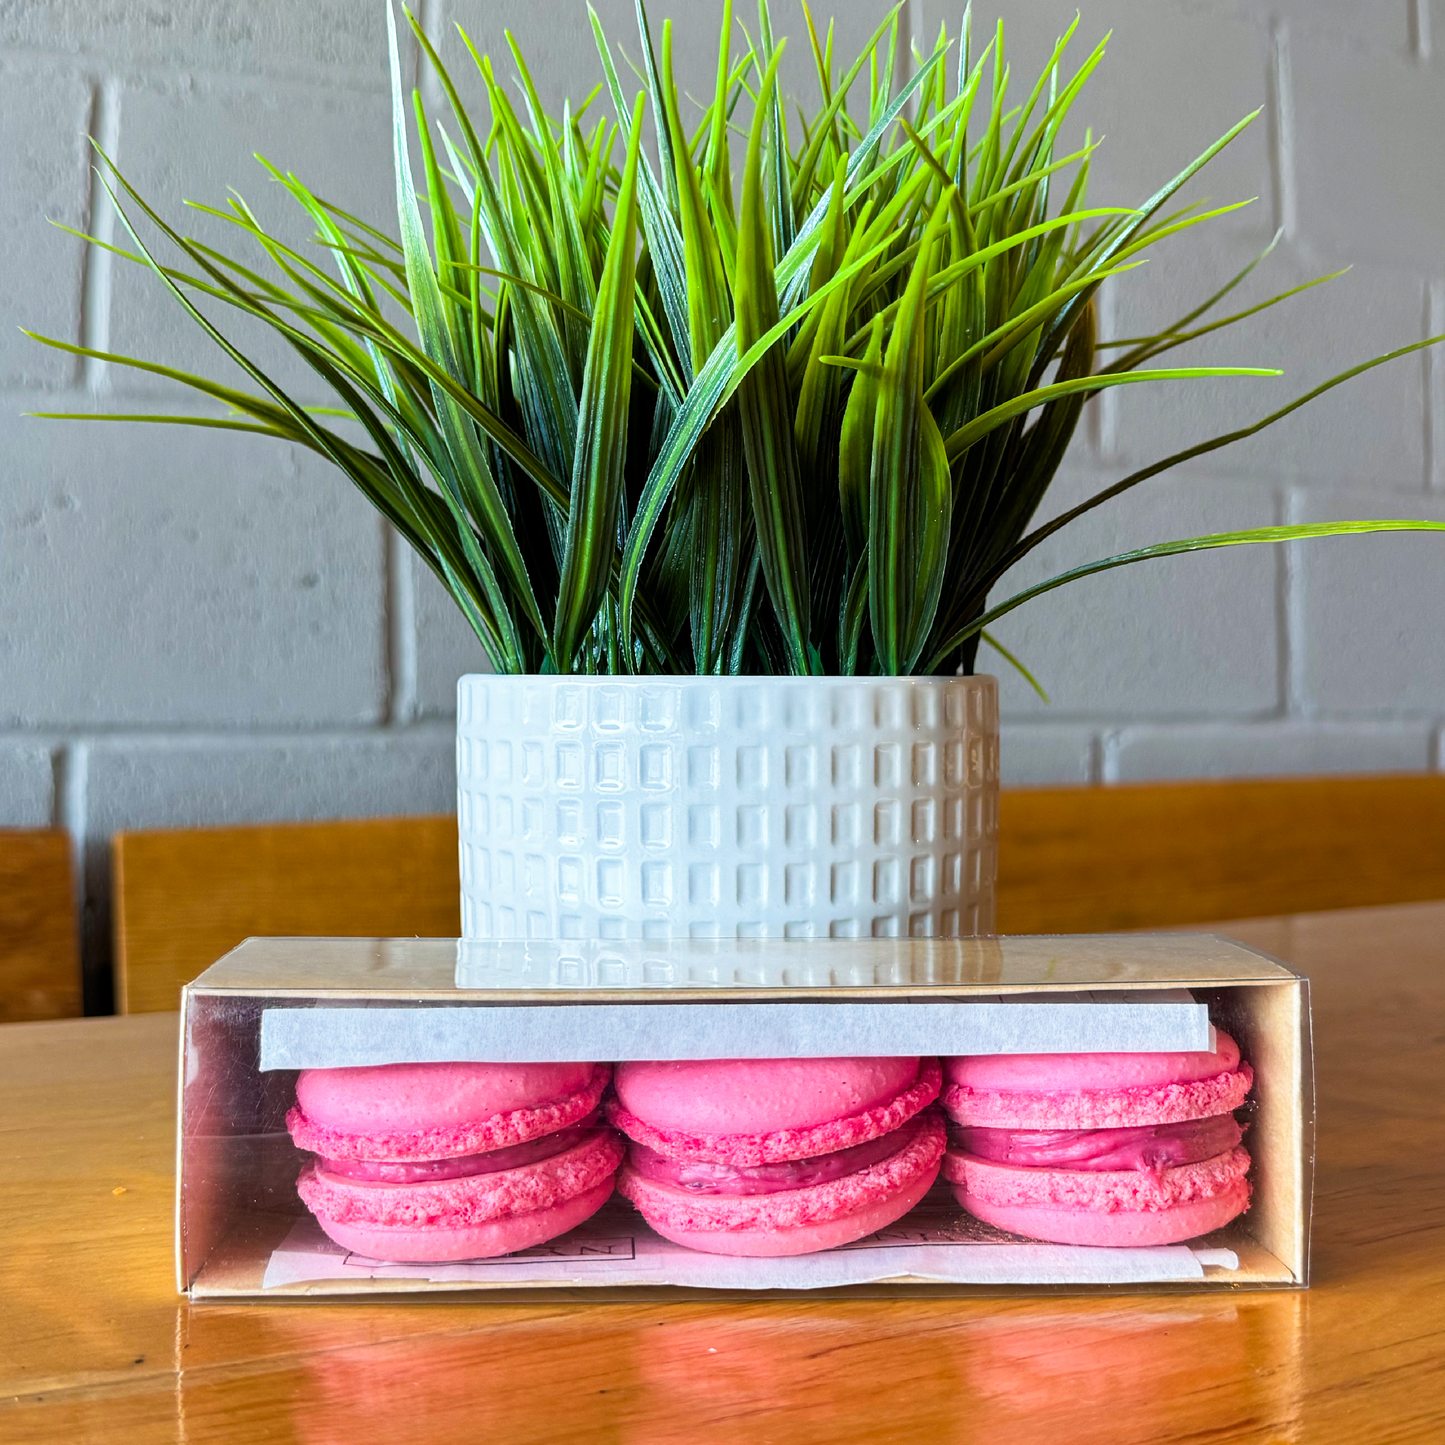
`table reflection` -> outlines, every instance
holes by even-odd
[[[1202,1300],[1110,1300],[1011,1305],[995,1314],[970,1320],[950,1332],[946,1344],[968,1397],[973,1425],[981,1431],[1028,1427],[1037,1439],[1066,1438],[1074,1445],[1130,1445],[1186,1438],[1228,1439],[1247,1427],[1273,1441],[1297,1441],[1300,1404],[1300,1297],[1291,1293]],[[1207,1360],[1209,1385],[1201,1389],[1200,1365]]]
[[[258,1310],[248,1322],[256,1354],[270,1359],[242,1375],[209,1380],[205,1369],[182,1376],[183,1439],[243,1404],[266,1374],[266,1394],[289,1402],[291,1437],[307,1445],[355,1445],[384,1428],[389,1442],[618,1442],[623,1445],[742,1440],[757,1445],[836,1440],[974,1442],[997,1430],[1001,1438],[1066,1439],[1073,1445],[1134,1445],[1199,1436],[1226,1439],[1238,1431],[1281,1441],[1300,1441],[1300,1295],[1277,1293],[1210,1298],[1129,1296],[1076,1298],[802,1302],[790,1300],[539,1307],[396,1304],[383,1308]],[[193,1319],[193,1366],[204,1356],[204,1321]],[[1200,1363],[1208,1360],[1208,1386],[1201,1387]]]

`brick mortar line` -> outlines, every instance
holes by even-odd
[[[254,86],[288,86],[307,93],[321,92],[357,96],[389,96],[389,81],[384,77],[367,80],[361,71],[341,71],[330,74],[305,71],[265,71],[242,68],[231,70],[153,62],[116,62],[104,51],[61,51],[38,47],[0,47],[0,67],[9,62],[26,66],[37,62],[76,74],[93,77],[100,73],[118,86],[135,85],[151,80],[163,82],[231,83]],[[385,57],[385,48],[378,52],[378,65]]]
[[[393,727],[405,726],[416,720],[418,713],[418,639],[415,616],[416,608],[415,569],[410,544],[392,527],[383,521],[385,553],[384,605],[386,616],[387,721]]]
[[[1121,454],[1119,419],[1120,388],[1106,388],[1088,402],[1089,416],[1084,439],[1094,461],[1104,470],[1112,472],[1109,462]],[[1120,277],[1107,278],[1097,290],[1095,311],[1096,335],[1102,339],[1111,339],[1117,335],[1118,285]]]
[[[54,825],[65,830],[70,840],[71,850],[72,898],[81,971],[82,1008],[89,1002],[99,1005],[101,1000],[86,1000],[86,983],[95,969],[86,965],[90,952],[86,923],[91,904],[88,868],[88,773],[89,747],[85,741],[69,741],[53,749],[52,760],[54,787]]]
[[[211,743],[221,748],[242,748],[248,745],[284,746],[299,743],[339,744],[412,738],[450,740],[456,727],[452,718],[421,718],[409,724],[357,728],[284,731],[168,728],[11,728],[0,730],[0,746],[12,744],[59,748],[132,742],[148,745]],[[1117,734],[1137,729],[1182,729],[1204,727],[1250,735],[1291,730],[1386,730],[1445,727],[1445,712],[1422,711],[1381,714],[1327,713],[1238,716],[1207,714],[1175,715],[1148,714],[1131,717],[1085,713],[1003,720],[1003,731],[1042,732],[1064,728]]]
[[[84,741],[70,741],[52,748],[53,804],[52,824],[69,832],[76,847],[78,861],[84,838],[84,822],[87,810],[88,746]],[[77,880],[77,889],[82,890],[82,880]]]
[[[1282,229],[1290,241],[1298,240],[1298,230],[1294,168],[1294,117],[1287,27],[1279,20],[1270,25],[1270,69],[1268,90],[1271,166],[1274,189],[1275,228]]]
[[[1431,58],[1432,38],[1429,0],[1409,0],[1407,21],[1409,34],[1408,39],[1409,52],[1417,62],[1428,63]]]
[[[152,744],[206,742],[238,746],[249,743],[286,744],[301,742],[325,742],[338,743],[428,736],[450,736],[454,731],[454,721],[445,717],[420,717],[404,725],[388,724],[350,728],[327,727],[292,730],[188,727],[159,724],[153,727],[118,725],[79,726],[69,725],[42,725],[34,728],[12,727],[0,729],[0,744],[23,743],[60,748],[72,745],[131,741]]]
[[[1296,585],[1293,548],[1287,545],[1271,549],[1277,554],[1274,560],[1274,583],[1277,648],[1276,654],[1278,713],[1280,721],[1291,720],[1297,713],[1294,679],[1296,645],[1293,627],[1292,595]],[[1286,522],[1289,504],[1287,493],[1276,492],[1272,499],[1273,519],[1278,525]]]
[[[1292,734],[1311,732],[1321,735],[1348,733],[1378,734],[1382,736],[1427,732],[1441,725],[1441,720],[1434,714],[1411,718],[1383,719],[1372,718],[1332,719],[1327,720],[1310,718],[1273,719],[1254,723],[1222,723],[1206,721],[1172,720],[1165,722],[1127,723],[1108,730],[1115,736],[1146,732],[1157,734],[1182,733],[1201,729],[1242,738],[1258,738],[1276,734]]]
[[[1095,737],[1090,764],[1097,762],[1097,775],[1089,780],[1104,785],[1118,782],[1120,741],[1121,728],[1106,728]]]
[[[101,245],[85,246],[79,306],[79,338],[81,345],[98,350],[110,349],[113,256]],[[88,130],[108,156],[118,156],[120,100],[114,80],[102,79],[94,84]],[[116,214],[97,168],[98,159],[82,139],[89,165],[85,229],[102,244],[114,240]],[[94,397],[108,391],[108,363],[81,357],[76,378],[86,396]]]
[[[421,46],[416,44],[416,78],[428,115],[436,115],[441,109],[445,99],[439,76]],[[437,52],[441,54],[444,29],[441,0],[419,0],[415,13],[420,28]]]
[[[1167,729],[1202,727],[1253,734],[1271,731],[1302,730],[1386,729],[1394,730],[1445,725],[1445,714],[1435,710],[1384,714],[1338,713],[1303,713],[1286,717],[1271,714],[1240,717],[1201,715],[1153,715],[1121,720],[1080,714],[1062,721],[1080,727],[1089,726],[1123,731],[1142,728]],[[1049,726],[1049,722],[1005,723],[1005,727]]]
[[[1442,405],[1445,401],[1445,361],[1438,355],[1439,347],[1429,347],[1422,352],[1425,385],[1424,412],[1424,480],[1426,493],[1445,492],[1445,449],[1440,445],[1445,439],[1445,417],[1442,413]],[[1427,280],[1424,290],[1424,336],[1429,337],[1445,330],[1445,283]]]
[[[1292,640],[1288,656],[1288,669],[1283,677],[1286,716],[1304,717],[1301,701],[1306,685],[1303,641],[1306,636],[1307,619],[1305,613],[1304,591],[1297,561],[1300,543],[1286,543],[1279,549],[1285,553],[1284,574],[1285,635]],[[1287,486],[1283,494],[1283,515],[1286,523],[1293,523],[1297,518],[1295,491]]]

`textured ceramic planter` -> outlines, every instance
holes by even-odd
[[[470,675],[459,681],[457,748],[463,932],[467,938],[626,938],[951,936],[994,931],[998,770],[997,686],[994,678],[576,678]]]

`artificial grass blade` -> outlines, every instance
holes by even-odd
[[[1091,199],[1094,132],[1067,155],[1058,146],[1104,56],[1107,36],[1073,65],[1077,18],[1027,85],[1014,87],[1001,22],[979,50],[965,6],[960,39],[918,40],[910,67],[897,4],[854,58],[836,54],[836,31],[802,7],[818,99],[793,118],[778,93],[783,40],[767,0],[747,19],[721,0],[713,87],[692,115],[673,73],[683,22],[663,24],[660,54],[643,0],[634,0],[641,94],[629,104],[600,18],[589,10],[600,79],[583,101],[550,115],[521,48],[509,34],[505,74],[457,27],[464,82],[412,14],[402,11],[451,111],[442,124],[402,85],[395,8],[387,6],[397,214],[387,223],[353,214],[259,156],[266,174],[314,231],[314,253],[269,229],[238,193],[190,209],[246,249],[242,255],[184,234],[153,209],[99,149],[101,178],[126,228],[122,243],[84,239],[152,273],[161,289],[248,380],[240,387],[166,365],[37,336],[40,345],[167,378],[228,409],[227,414],[80,413],[79,418],[231,430],[304,447],[336,466],[414,549],[453,597],[494,669],[507,672],[892,673],[971,671],[984,642],[1038,685],[984,627],[1034,596],[1099,571],[1185,551],[1367,531],[1443,529],[1428,522],[1367,522],[1214,534],[1103,558],[990,607],[990,595],[1017,560],[1087,512],[1172,467],[1259,432],[1364,371],[1439,341],[1415,342],[1346,370],[1249,426],[1179,449],[1038,526],[1034,523],[1088,400],[1109,386],[1277,375],[1266,367],[1157,366],[1156,359],[1337,279],[1338,272],[1214,313],[1267,260],[1278,239],[1156,334],[1097,341],[1098,288],[1147,285],[1149,257],[1249,202],[1178,206],[1176,194],[1255,119],[1246,116],[1138,206]],[[329,405],[303,405],[213,320],[217,308],[264,327],[328,389]],[[615,117],[581,123],[597,96],[610,96]],[[739,137],[743,184],[735,195],[732,137]]]

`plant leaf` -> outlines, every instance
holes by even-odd
[[[722,260],[678,113],[672,61],[672,30],[670,20],[664,24],[663,38],[665,115],[659,122],[670,134],[684,250],[690,346],[691,375],[695,375],[717,345],[731,318],[731,303]]]
[[[1445,522],[1411,519],[1371,519],[1328,523],[1289,525],[1207,535],[1157,544],[1079,566],[1030,587],[985,612],[964,626],[935,651],[927,671],[932,671],[972,637],[1029,600],[1084,577],[1150,559],[1238,545],[1271,544],[1336,536],[1388,532],[1445,532]]]
[[[947,439],[948,455],[954,462],[981,438],[1006,421],[1060,397],[1082,392],[1089,393],[1111,386],[1154,381],[1195,379],[1205,377],[1279,376],[1279,369],[1220,367],[1216,368],[1178,368],[1118,374],[1098,374],[1034,389],[1014,397],[976,418]]]
[[[1177,465],[1255,435],[1303,407],[1323,394],[1365,372],[1399,358],[1445,342],[1445,332],[1363,362],[1338,374],[1251,425],[1215,437],[1174,454],[1133,473],[1068,510],[1024,537],[999,560],[986,580],[986,588],[990,587],[1031,550],[1077,518],[1128,490]]]
[[[606,594],[615,557],[623,484],[632,363],[633,318],[632,314],[637,226],[636,182],[642,134],[643,96],[639,94],[633,113],[628,152],[592,324],[583,379],[577,447],[553,639],[553,660],[559,672],[571,672],[579,641],[588,632]]]
[[[388,28],[391,68],[394,156],[399,224],[409,286],[416,309],[416,319],[423,346],[434,362],[463,385],[462,368],[445,323],[441,293],[427,252],[411,171],[394,15],[388,5]],[[531,624],[544,639],[548,635],[511,523],[469,418],[451,396],[434,387],[435,401],[453,463],[457,466],[468,509],[487,527],[492,544],[499,550],[502,567]]]
[[[1046,704],[1051,704],[1051,699],[1030,670],[1008,649],[994,636],[985,629],[978,634],[983,642],[995,651],[1016,670],[1040,699]]]
[[[762,570],[794,672],[809,673],[810,616],[804,504],[787,391],[785,351],[780,337],[744,375],[738,387],[738,403]],[[779,320],[770,231],[765,212],[762,158],[771,107],[775,100],[777,70],[783,51],[781,45],[774,53],[762,83],[748,147],[739,224],[735,305],[737,352],[740,360]]]
[[[878,383],[871,449],[868,540],[871,630],[880,670],[889,676],[910,673],[927,639],[942,588],[951,524],[952,496],[948,458],[940,432],[924,400],[926,347],[925,314],[933,251],[945,224],[952,193],[951,186],[935,208],[898,310]]]

